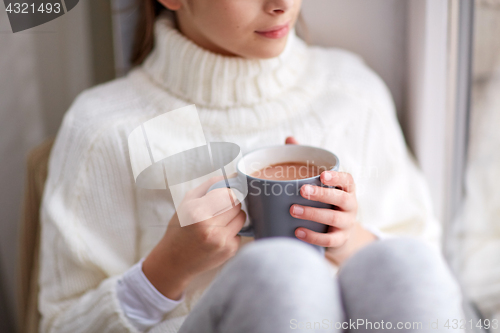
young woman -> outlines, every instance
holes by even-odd
[[[441,259],[419,242],[403,239],[375,241],[388,235],[410,236],[437,245],[440,227],[433,215],[428,188],[408,152],[396,118],[393,102],[385,85],[357,56],[342,50],[309,47],[295,35],[294,27],[300,12],[301,0],[141,0],[142,17],[139,23],[134,60],[137,66],[128,76],[83,92],[66,115],[52,153],[42,209],[41,269],[39,308],[42,315],[41,332],[177,332],[184,321],[183,332],[281,332],[311,321],[359,319],[384,320],[431,320],[459,314],[460,293]],[[327,234],[319,234],[303,228],[296,229],[297,240],[265,240],[249,245],[220,272],[223,264],[235,254],[242,243],[237,233],[246,219],[240,205],[209,220],[181,228],[169,192],[135,188],[127,147],[128,133],[154,116],[195,103],[208,141],[235,142],[245,151],[270,145],[299,143],[325,148],[338,154],[343,172],[323,172],[322,183],[340,188],[321,192],[309,185],[301,189],[301,195],[339,207],[336,211],[293,205],[289,211],[295,218],[312,220],[331,226]],[[208,183],[194,191],[203,206]],[[303,242],[326,247],[325,259]],[[330,267],[342,266],[338,280],[332,276]],[[213,280],[213,284],[200,301],[200,296]]]

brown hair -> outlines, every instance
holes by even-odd
[[[138,0],[139,17],[137,22],[137,26],[134,37],[131,59],[132,66],[136,66],[142,64],[142,63],[152,50],[154,46],[154,24],[156,19],[162,11],[168,10],[160,4],[157,0]]]
[[[164,11],[169,11],[156,0],[138,0],[139,12],[139,18],[137,22],[137,26],[134,37],[131,61],[132,66],[137,66],[141,64],[150,53],[154,46],[154,26],[156,18]],[[298,34],[309,44],[309,32],[301,13],[300,13],[298,20]]]

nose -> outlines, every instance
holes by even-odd
[[[268,2],[267,0],[265,7],[265,11],[270,14],[277,15],[282,14],[286,12],[291,8],[292,8],[295,0],[269,0]]]

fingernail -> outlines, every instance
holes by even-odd
[[[304,213],[304,209],[300,206],[294,205],[293,209],[293,213],[296,215],[302,215]]]
[[[306,234],[304,231],[300,230],[296,231],[296,236],[299,238],[305,238]]]
[[[310,195],[314,193],[314,189],[313,187],[309,185],[305,185],[304,188],[304,194],[306,194]]]
[[[327,181],[331,180],[332,178],[332,176],[330,172],[324,172],[323,177],[324,180]]]

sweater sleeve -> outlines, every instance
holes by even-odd
[[[142,270],[142,264],[145,259],[140,259],[142,260],[127,271],[118,282],[117,289],[117,296],[120,302],[121,307],[130,322],[141,331],[146,331],[160,323],[165,315],[183,302],[185,296],[184,292],[180,300],[173,300],[168,298],[163,295],[153,286],[145,275]]]
[[[116,292],[117,282],[123,273],[137,261],[137,231],[134,182],[131,174],[124,135],[117,126],[120,120],[113,117],[106,117],[106,105],[97,106],[84,96],[78,99],[66,115],[56,140],[49,163],[49,175],[46,183],[41,211],[40,279],[39,308],[42,316],[40,332],[138,332],[127,319],[122,310]],[[94,116],[98,109],[100,117]]]
[[[375,226],[384,233],[418,238],[437,248],[439,247],[441,227],[433,211],[429,187],[422,173],[417,166],[405,143],[404,137],[398,122],[392,99],[388,90],[382,80],[373,76],[372,78],[376,91],[368,106],[364,159],[362,167],[357,180],[357,191],[359,206],[359,217],[362,224]]]

